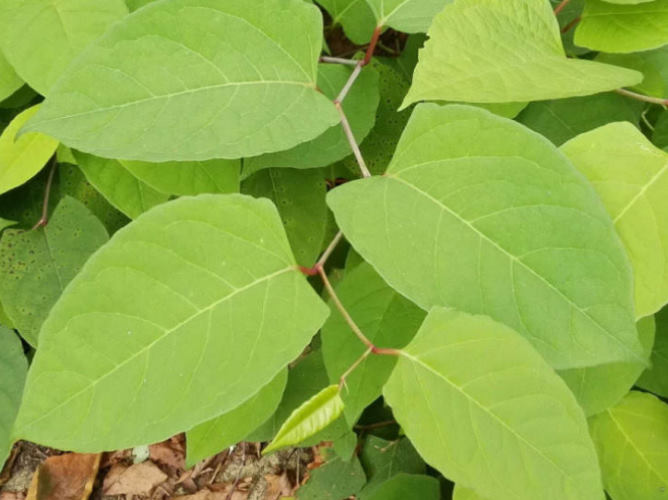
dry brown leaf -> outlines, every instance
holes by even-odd
[[[183,442],[177,437],[160,443],[154,444],[149,446],[150,458],[153,462],[161,465],[167,468],[173,474],[180,475],[185,469],[185,452]]]
[[[91,493],[100,462],[101,454],[84,454],[71,453],[62,455],[48,457],[36,470],[29,489],[26,500],[86,500]]]
[[[233,485],[228,485],[228,487],[223,490],[213,491],[206,489],[201,490],[194,494],[190,495],[174,497],[173,500],[228,500],[229,492]],[[246,500],[249,494],[236,491],[229,497],[229,500]]]
[[[25,500],[26,496],[24,492],[3,491],[5,492],[0,492],[0,500]]]
[[[165,473],[160,470],[156,465],[149,461],[126,467],[119,465],[112,467],[104,481],[103,490],[106,495],[149,495],[154,488],[165,481],[168,477]]]
[[[267,489],[265,495],[267,498],[272,499],[292,496],[294,489],[286,473],[284,473],[280,475],[269,474],[271,475],[265,475],[265,479],[267,482]]]

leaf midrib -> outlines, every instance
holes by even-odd
[[[648,182],[638,191],[628,203],[613,220],[613,223],[616,224],[640,198],[644,196],[649,190],[668,170],[668,157],[667,157],[665,165],[656,173],[652,176]]]

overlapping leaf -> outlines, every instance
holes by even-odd
[[[424,475],[415,475],[400,473],[383,483],[374,493],[367,497],[370,500],[441,500],[440,485],[438,479]]]
[[[10,96],[22,86],[24,82],[16,73],[1,51],[0,52],[0,101],[2,101]]]
[[[644,372],[636,384],[640,387],[668,399],[668,309],[664,309],[655,315],[656,325],[656,333],[654,345],[651,356],[651,367]]]
[[[0,469],[2,468],[12,446],[11,431],[20,402],[27,369],[27,362],[19,338],[10,330],[0,325],[0,408],[3,408],[0,412]]]
[[[518,124],[474,107],[421,105],[416,108],[398,146],[392,163],[384,176],[350,182],[329,192],[328,202],[348,240],[394,289],[426,310],[435,305],[454,307],[468,312],[486,314],[522,333],[555,368],[571,368],[616,361],[644,362],[643,351],[637,337],[633,313],[631,269],[613,225],[593,189],[557,149],[546,140]]]
[[[389,26],[400,31],[411,33],[422,32],[426,32],[430,26],[435,15],[441,11],[446,5],[452,2],[452,0],[366,0],[375,15],[377,26]]]
[[[29,130],[38,130],[55,136],[67,145],[98,156],[159,162],[225,158],[232,159],[286,149],[316,137],[339,121],[339,116],[331,101],[316,90],[317,59],[322,45],[322,18],[317,8],[300,0],[264,0],[253,2],[245,0],[174,0],[152,3],[115,25],[96,41],[68,68],[66,76],[53,88],[39,113],[29,125]]]
[[[157,206],[114,235],[87,263],[52,310],[40,333],[40,347],[33,361],[14,436],[61,448],[91,451],[115,449],[156,442],[238,407],[273,379],[300,352],[324,321],[328,310],[297,269],[277,212],[270,202],[239,195],[202,195]],[[224,380],[225,384],[212,384],[211,380]]]
[[[366,0],[318,0],[318,3],[324,7],[331,17],[334,25],[341,24],[346,35],[351,41],[361,45],[370,42],[375,25],[375,18],[373,12]]]

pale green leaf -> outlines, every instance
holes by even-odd
[[[74,153],[78,164],[90,184],[105,197],[110,204],[130,218],[134,219],[142,213],[155,206],[165,202],[169,199],[169,195],[158,191],[154,189],[136,177],[117,160],[101,158],[78,151]]]
[[[632,279],[630,266],[611,221],[592,187],[551,143],[517,123],[473,107],[454,105],[442,107],[425,103],[416,108],[399,143],[394,159],[384,176],[348,182],[329,192],[327,201],[347,239],[393,288],[425,310],[437,305],[453,307],[472,313],[484,313],[515,329],[529,339],[554,368],[571,368],[624,360],[645,362],[637,336],[632,305]]]
[[[365,498],[369,500],[441,500],[439,480],[434,477],[423,475],[412,475],[403,473],[399,473],[379,486],[377,490],[372,494]]]
[[[297,269],[277,212],[269,201],[231,194],[182,198],[153,208],[118,232],[87,263],[52,310],[40,333],[40,346],[32,364],[14,436],[62,449],[75,449],[84,452],[119,449],[159,441],[236,408],[273,379],[300,352],[326,319],[328,310]]]
[[[336,124],[316,138],[288,150],[246,159],[244,163],[244,176],[263,168],[278,167],[306,168],[323,167],[352,154],[350,145],[340,124]],[[362,72],[342,103],[343,108],[357,142],[361,143],[373,126],[379,99],[378,82],[378,73],[372,68],[367,67]],[[324,95],[331,99],[335,99],[350,77],[352,69],[344,65],[330,64],[321,64],[318,73],[318,86]]]
[[[576,29],[574,41],[578,45],[600,51],[618,53],[625,53],[641,51],[655,48],[668,44],[668,0],[655,0],[651,2],[632,5],[613,4],[602,0],[587,0],[579,23]]]
[[[38,106],[34,106],[17,115],[3,131],[0,137],[0,194],[19,186],[27,181],[39,172],[56,150],[58,142],[51,138],[39,133],[28,133],[17,138],[18,131],[38,110]]]
[[[305,170],[282,168],[262,170],[254,174],[243,182],[242,191],[256,197],[265,197],[271,199],[277,207],[285,228],[289,240],[297,261],[300,265],[311,267],[320,253],[324,240],[327,215],[328,210],[325,202],[326,184],[322,171],[313,169]]]
[[[126,5],[127,3],[128,8],[131,12],[137,10],[150,3],[155,1],[157,0],[126,0]]]
[[[660,48],[648,51],[629,54],[598,54],[596,60],[610,64],[614,64],[636,70],[643,73],[644,77],[643,81],[632,88],[644,94],[661,98],[668,95],[668,45]]]
[[[426,32],[429,28],[435,15],[443,10],[444,6],[452,2],[452,0],[366,0],[375,15],[377,26],[389,26],[397,30],[410,33]]]
[[[11,431],[21,398],[28,365],[19,339],[14,332],[0,325],[0,408],[3,408],[0,412],[0,470],[9,454],[13,441],[11,437]]]
[[[198,162],[177,162],[155,163],[132,161],[121,161],[120,163],[138,179],[155,190],[166,194],[181,195],[194,195],[206,193],[232,193],[239,192],[240,160],[210,160]]]
[[[366,477],[358,459],[355,457],[349,461],[343,461],[340,457],[335,457],[327,462],[323,465],[311,471],[310,476],[307,482],[297,490],[297,498],[300,500],[340,500],[354,495],[359,491],[366,481]]]
[[[24,82],[16,73],[11,65],[4,56],[4,55],[0,50],[0,101],[4,100],[10,96],[22,86]]]
[[[368,263],[363,263],[344,275],[343,279],[336,288],[337,294],[351,316],[367,337],[376,345],[381,347],[396,348],[405,346],[414,336],[423,320],[426,313],[387,285]],[[355,424],[365,407],[381,395],[382,389],[397,360],[390,356],[372,356],[367,358],[347,377],[346,384],[341,394],[345,405],[344,412],[346,419],[351,426]],[[367,349],[352,332],[344,319],[332,304],[332,313],[322,329],[322,350],[330,381],[334,383],[338,382],[340,377]]]
[[[453,494],[453,500],[489,500],[479,496],[476,492],[472,489],[465,488],[459,485],[456,485]]]
[[[558,372],[572,391],[587,416],[599,413],[616,404],[626,395],[637,380],[645,368],[644,364],[631,362],[611,363],[569,370],[563,370]],[[645,350],[646,358],[651,355],[655,337],[655,324],[653,315],[640,319],[637,325],[640,340]]]
[[[603,479],[606,490],[614,500],[664,500],[668,489],[668,406],[656,397],[646,393],[631,392],[618,405],[591,419],[590,424],[592,436],[598,451]]]
[[[186,432],[186,443],[187,447],[186,460],[186,465],[189,469],[198,462],[219,452],[241,441],[251,432],[273,414],[281,400],[287,380],[287,370],[282,370],[271,382],[262,388],[252,397],[236,408],[216,418],[203,423]]]
[[[347,37],[356,44],[362,45],[370,42],[375,26],[375,17],[368,3],[364,0],[318,0],[318,2],[331,16],[333,25],[341,25]]]
[[[495,500],[591,500],[604,498],[596,454],[589,436],[584,415],[565,384],[525,339],[507,327],[482,316],[475,316],[441,308],[433,308],[411,345],[404,349],[383,393],[403,430],[425,460],[451,480]]]
[[[1,0],[0,5],[0,44],[6,57],[21,77],[33,88],[43,95],[47,95],[55,82],[65,71],[68,65],[88,45],[106,31],[109,26],[126,16],[128,11],[123,0]]]
[[[317,62],[322,44],[322,15],[316,7],[300,0],[225,0],[172,0],[151,3],[115,25],[88,47],[51,91],[45,103],[27,128],[54,135],[67,145],[99,156],[157,162],[203,160],[218,158],[233,159],[286,149],[316,137],[340,121],[332,102],[316,90]]]
[[[628,5],[633,4],[639,4],[643,3],[652,2],[656,0],[603,0],[609,3],[618,4],[624,4]]]
[[[414,82],[403,105],[423,100],[433,100],[490,103],[516,102],[551,99],[587,95],[639,83],[643,76],[638,72],[591,61],[566,59],[562,45],[558,26],[549,2],[542,0],[458,0],[445,8],[435,19],[429,33],[430,38],[420,52],[419,61],[414,74]]]
[[[614,121],[627,121],[637,126],[644,106],[641,102],[624,97],[614,93],[602,93],[596,95],[538,102],[531,103],[519,116],[516,120],[542,135],[558,146],[578,135]]]
[[[343,410],[343,402],[339,394],[339,387],[335,384],[327,387],[305,402],[293,412],[283,424],[270,444],[263,451],[263,455],[284,447],[297,444],[314,435],[336,420],[341,414]]]
[[[656,325],[656,333],[654,345],[651,356],[651,367],[644,372],[636,384],[640,387],[668,399],[668,309],[664,309],[655,315]]]
[[[108,240],[107,231],[100,221],[84,206],[73,198],[66,197],[61,200],[45,226],[31,231],[11,230],[4,231],[0,240],[0,299],[6,312],[20,333],[31,345],[36,346],[40,329],[49,312],[61,295],[67,285],[79,271],[90,256],[94,252]]]
[[[577,137],[562,146],[562,151],[587,178],[591,183],[603,202],[628,253],[634,273],[635,305],[636,318],[656,313],[668,300],[668,198],[668,153],[657,148],[637,129],[627,122],[609,124]]]

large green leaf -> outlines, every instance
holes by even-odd
[[[1,0],[0,5],[0,44],[6,56],[21,77],[33,88],[46,96],[55,82],[64,72],[69,63],[88,45],[114,23],[127,15],[128,11],[123,0]]]
[[[236,408],[216,418],[203,423],[186,432],[186,442],[187,446],[186,463],[187,467],[191,467],[201,460],[214,455],[234,444],[241,441],[251,432],[272,415],[280,402],[287,380],[287,370],[282,370],[271,382],[258,391],[255,395]]]
[[[382,484],[374,493],[366,498],[369,500],[441,500],[439,479],[424,475],[413,475],[400,473]]]
[[[225,0],[168,0],[149,4],[115,25],[96,41],[68,68],[67,73],[49,93],[47,100],[28,127],[57,137],[67,145],[99,156],[150,161],[203,160],[218,158],[232,159],[286,149],[316,137],[340,120],[332,102],[316,90],[317,59],[322,45],[322,18],[317,8],[301,0]]]
[[[340,500],[356,494],[364,484],[366,479],[362,468],[359,461],[356,457],[349,461],[344,461],[339,457],[335,457],[327,462],[322,466],[312,471],[308,481],[296,491],[298,500]]]
[[[425,460],[454,482],[476,490],[481,496],[500,500],[591,500],[604,498],[596,455],[583,413],[565,384],[525,339],[507,327],[482,316],[473,316],[453,310],[433,308],[411,345],[402,351],[397,364],[384,390],[384,394],[403,430]]]
[[[414,82],[403,105],[423,100],[433,100],[493,103],[530,101],[587,95],[639,83],[643,76],[638,72],[590,61],[567,59],[564,54],[557,23],[549,3],[543,0],[458,0],[445,8],[435,19],[429,33],[430,38],[420,52],[420,58],[414,74]]]
[[[169,199],[169,195],[158,191],[154,189],[136,177],[117,160],[102,158],[79,152],[75,152],[75,157],[79,166],[89,183],[95,187],[107,200],[113,206],[130,218],[135,218],[152,207],[165,202]]]
[[[0,408],[3,408],[0,412],[0,468],[1,470],[12,446],[11,430],[21,399],[26,374],[28,366],[19,338],[10,330],[0,325]]]
[[[246,159],[244,163],[244,174],[247,175],[262,168],[277,167],[308,168],[323,167],[352,154],[352,150],[341,125],[336,124],[316,138],[288,150]],[[378,73],[371,68],[365,68],[347,95],[342,105],[356,140],[360,144],[374,125],[375,115],[379,100],[378,83]],[[352,69],[344,65],[330,64],[321,64],[318,73],[318,87],[327,98],[335,99],[350,77]]]
[[[0,50],[0,101],[2,101],[10,96],[22,86],[24,82],[16,73],[10,63],[6,59]]]
[[[199,162],[177,162],[155,163],[132,161],[123,161],[119,162],[136,178],[153,189],[163,193],[177,195],[194,195],[206,193],[230,193],[239,192],[240,160],[210,160]]]
[[[562,150],[579,170],[586,176],[596,190],[613,220],[615,227],[625,246],[634,271],[635,307],[636,317],[642,317],[654,313],[668,302],[668,203],[668,153],[657,148],[636,128],[625,122],[609,124],[575,138],[562,146]]]
[[[0,137],[0,194],[23,184],[39,172],[56,150],[58,142],[51,138],[39,133],[30,133],[17,138],[18,131],[38,110],[38,106],[34,106],[17,115],[3,131]]]
[[[318,2],[331,16],[333,25],[341,25],[347,37],[356,44],[362,45],[369,42],[372,36],[375,25],[375,17],[369,5],[366,0],[318,0]]]
[[[599,54],[596,59],[602,62],[622,66],[639,71],[645,76],[642,83],[632,87],[641,93],[661,98],[668,95],[668,45],[649,51],[627,54]]]
[[[560,371],[559,375],[564,379],[587,416],[599,413],[616,404],[626,395],[645,369],[643,363],[627,362],[618,362]],[[637,325],[640,340],[645,350],[646,358],[650,357],[655,337],[655,324],[653,315],[640,319]]]
[[[262,170],[254,174],[243,182],[242,191],[256,197],[265,197],[271,199],[277,207],[285,228],[289,240],[297,261],[301,265],[309,267],[313,265],[321,250],[325,236],[326,222],[328,212],[325,200],[326,190],[326,184],[322,171],[314,169],[303,170],[299,169],[277,168]]]
[[[159,441],[238,407],[273,379],[299,353],[328,316],[327,308],[298,271],[275,207],[270,202],[239,195],[201,195],[194,198],[183,198],[155,207],[118,232],[87,263],[52,310],[40,333],[40,345],[29,373],[26,390],[17,421],[15,436],[58,448],[85,451],[111,450]]]
[[[399,143],[393,161],[385,175],[347,183],[329,192],[327,200],[348,240],[394,289],[426,310],[435,305],[449,306],[473,313],[484,313],[525,335],[555,368],[570,368],[623,360],[644,362],[642,347],[637,339],[632,304],[632,277],[627,259],[610,219],[593,189],[556,148],[545,139],[514,122],[473,107],[454,105],[442,107],[424,104],[417,107]]]
[[[576,29],[574,41],[578,45],[605,52],[624,53],[641,51],[656,48],[668,43],[668,0],[655,0],[651,2],[633,5],[617,5],[601,0],[587,0],[579,23]]]
[[[591,433],[599,454],[604,485],[613,500],[664,500],[668,489],[668,406],[657,398],[647,393],[631,392],[616,406],[590,420]]]
[[[668,398],[668,309],[664,309],[655,315],[656,325],[656,333],[654,345],[651,356],[651,367],[644,372],[636,384],[646,390],[653,392],[661,397]]]
[[[426,32],[429,28],[435,15],[441,11],[445,5],[451,3],[453,0],[366,0],[375,15],[377,26],[389,26],[397,30],[410,33],[422,32]]]
[[[488,500],[478,495],[475,491],[471,489],[465,488],[459,485],[456,485],[453,494],[453,500]]]
[[[416,333],[425,316],[425,312],[399,294],[384,282],[369,264],[363,263],[347,273],[336,288],[337,294],[351,316],[367,337],[375,344],[382,347],[400,348],[406,345]],[[391,373],[396,360],[393,356],[369,356],[348,376],[341,396],[345,404],[344,412],[349,425],[354,425],[364,409],[368,405],[381,395],[382,387]],[[366,348],[353,333],[341,314],[334,310],[322,330],[323,356],[331,382],[336,383],[344,372],[363,354]]]
[[[6,230],[0,240],[0,299],[7,314],[21,334],[31,345],[36,346],[40,329],[49,312],[61,295],[67,285],[79,271],[91,254],[108,240],[107,231],[100,221],[79,202],[72,198],[66,196],[57,206],[47,225],[31,231],[17,230]]]

